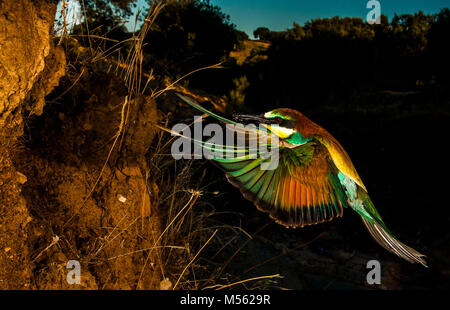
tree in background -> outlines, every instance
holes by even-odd
[[[243,43],[245,40],[249,40],[249,37],[246,32],[242,31],[236,29],[235,32],[236,40],[237,44],[236,48],[239,49],[244,47]]]
[[[144,69],[153,70],[158,75],[176,78],[197,69],[224,61],[225,70],[211,70],[199,72],[187,78],[189,85],[221,96],[235,90],[245,99],[245,104],[253,103],[259,107],[265,103],[269,109],[275,104],[306,103],[342,101],[346,98],[356,98],[361,94],[384,89],[406,90],[418,84],[427,84],[435,78],[442,80],[448,79],[450,50],[448,38],[450,33],[450,11],[445,9],[435,16],[427,15],[420,11],[414,14],[395,15],[390,22],[386,16],[381,16],[381,24],[369,25],[360,18],[340,17],[312,19],[303,25],[295,24],[284,31],[272,31],[265,27],[259,27],[253,33],[258,39],[270,42],[270,49],[258,50],[248,58],[258,61],[249,61],[242,66],[236,65],[228,55],[231,50],[242,47],[241,42],[249,38],[245,33],[235,29],[228,16],[208,1],[194,0],[167,0],[144,42]],[[130,37],[122,22],[131,16],[135,0],[84,0],[90,32],[108,33],[108,37],[120,41]],[[240,88],[235,82],[246,76],[246,86]],[[104,44],[116,44],[107,40]]]
[[[286,39],[291,40],[300,40],[305,37],[306,33],[303,27],[298,24],[294,22],[293,24],[293,28],[291,29],[287,29],[286,32]]]
[[[266,27],[260,27],[253,31],[253,33],[254,37],[259,39],[260,40],[270,40],[271,38],[270,33],[272,32]]]
[[[441,10],[439,14],[437,14],[435,22],[432,25],[430,31],[428,40],[429,40],[428,50],[431,66],[435,71],[431,73],[434,74],[438,80],[445,81],[450,79],[450,61],[449,57],[450,53],[450,9],[446,8]]]
[[[122,41],[130,37],[129,31],[126,26],[126,24],[137,10],[137,4],[138,0],[111,0],[107,1],[101,0],[79,0],[81,8],[82,22],[73,28],[71,33],[75,35],[83,35],[79,39],[83,45],[90,45],[87,34],[105,37],[117,41],[105,40],[101,43],[104,50],[109,48],[118,42]],[[138,17],[141,22],[148,6],[152,0],[146,0],[139,2],[145,4]]]
[[[312,19],[301,26],[294,22],[293,27],[283,32],[273,32],[266,28],[258,28],[253,34],[259,38],[269,39],[271,43],[269,50],[263,53],[266,57],[258,63],[247,62],[243,70],[250,84],[246,89],[246,105],[253,104],[260,109],[263,105],[267,108],[275,106],[294,106],[300,102],[304,105],[314,106],[321,103],[334,104],[347,103],[349,98],[359,98],[361,95],[387,89],[400,91],[431,83],[432,75],[448,76],[448,56],[450,52],[448,37],[450,33],[450,11],[446,9],[436,16],[428,15],[420,11],[414,14],[395,15],[390,23],[386,16],[381,16],[381,25],[370,25],[360,18],[340,17]]]
[[[220,11],[219,7],[212,5],[209,1],[191,0],[168,1],[157,18],[149,33],[144,51],[149,55],[145,63],[160,72],[179,76],[204,66],[215,64],[225,59],[228,54],[235,46],[238,34],[235,30],[235,26],[229,21],[229,16]]]
[[[101,0],[84,0],[83,12],[84,10],[86,19],[87,17],[87,22],[90,28],[93,29],[100,27],[102,33],[106,33],[117,27],[123,27],[124,22],[131,16],[136,5],[137,0],[111,0],[107,1]]]

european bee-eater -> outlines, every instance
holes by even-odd
[[[419,263],[426,266],[424,255],[399,241],[386,226],[371,200],[366,189],[349,156],[339,142],[326,130],[298,111],[286,108],[279,108],[263,114],[254,116],[244,115],[235,116],[236,121],[243,122],[252,121],[265,127],[271,133],[279,137],[279,162],[277,168],[272,170],[262,170],[258,164],[261,158],[253,159],[245,155],[234,158],[212,159],[225,170],[228,181],[239,189],[244,197],[254,203],[259,210],[266,212],[278,223],[288,227],[301,227],[326,222],[343,215],[343,208],[349,207],[361,217],[363,223],[376,242],[384,248],[411,263]],[[225,123],[239,124],[210,112],[188,97],[177,94],[180,98],[193,107]]]

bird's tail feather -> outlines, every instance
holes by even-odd
[[[427,267],[426,262],[424,258],[425,256],[414,249],[400,242],[389,230],[384,223],[380,215],[376,209],[367,192],[360,188],[358,188],[358,196],[360,204],[364,207],[355,209],[360,215],[365,226],[375,241],[385,249],[405,260],[412,263],[419,263],[426,267]]]
[[[380,224],[375,220],[371,220],[361,217],[365,226],[376,242],[384,248],[409,262],[414,263],[419,263],[426,267],[428,267],[424,258],[425,256],[412,248],[404,244],[394,237],[384,226],[385,225]]]

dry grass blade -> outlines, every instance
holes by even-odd
[[[148,248],[137,250],[130,252],[122,254],[112,257],[108,258],[108,260],[111,260],[130,255],[154,249],[170,248],[173,249],[183,250],[187,251],[188,249],[184,247],[178,246],[169,245],[165,245],[163,246],[157,246],[153,248]]]
[[[187,208],[192,206],[200,195],[200,192],[194,191],[193,191],[189,200],[185,205],[176,215],[172,220],[166,227],[155,242],[154,243],[152,247],[151,247],[143,266],[138,280],[137,287],[139,287],[140,282],[149,259],[152,252],[152,251],[160,241],[164,235],[169,229],[182,212]]]
[[[94,191],[98,184],[108,163],[112,153],[120,136],[121,136],[123,132],[124,122],[125,122],[124,115],[126,106],[128,106],[128,96],[125,96],[125,101],[122,107],[121,116],[121,122],[119,126],[119,128],[115,136],[114,142],[109,151],[106,159],[94,184],[90,190],[88,194],[84,199],[80,207],[67,221],[64,225],[65,227],[75,216],[85,205],[87,201]]]
[[[91,40],[89,27],[88,22],[88,18],[87,18],[85,2],[86,1],[82,0],[83,13],[85,18],[85,22],[86,28],[89,44],[90,50],[92,50],[92,44]]]
[[[143,47],[145,38],[152,25],[156,19],[160,12],[165,6],[165,1],[153,1],[151,4],[146,16],[144,24],[141,29],[138,35],[133,37],[133,44],[130,52],[127,57],[126,61],[126,70],[124,75],[125,81],[128,87],[129,91],[135,94],[141,93],[140,85],[141,81],[142,73],[142,66],[143,54],[142,47]]]
[[[86,67],[83,67],[81,70],[81,71],[77,77],[71,85],[63,92],[50,102],[55,102],[60,99],[74,87],[78,82],[82,76],[86,69]]]
[[[193,262],[205,247],[212,239],[215,235],[217,233],[218,229],[216,229],[209,239],[206,242],[200,249],[197,253],[189,263],[190,264],[186,265],[179,277],[173,288],[174,291],[176,288],[184,273],[187,269]]]
[[[58,43],[58,45],[60,45],[62,41],[63,38],[67,36],[68,33],[67,30],[66,16],[68,3],[64,0],[62,0],[61,5],[61,12],[63,19],[63,32]]]
[[[139,218],[140,217],[137,217],[121,231],[117,234],[111,239],[109,239],[111,232],[106,239],[106,242],[101,245],[93,255],[91,255],[91,257],[95,257],[96,256],[109,244],[113,241],[119,236],[129,229]],[[120,222],[115,226],[114,231],[117,227],[117,226]]]
[[[225,288],[251,281],[259,280],[264,279],[277,278],[281,278],[283,277],[278,274],[274,274],[276,275],[263,276],[255,277],[239,281],[235,282],[230,284],[224,285],[218,288],[216,288],[216,290],[220,290]]]
[[[268,225],[272,223],[273,222],[267,222],[267,223],[257,230],[252,236],[253,237],[249,239],[242,244],[234,253],[224,264],[221,268],[219,273],[219,277],[228,265],[235,257],[253,238],[256,235],[261,231],[267,227]]]
[[[38,254],[32,261],[34,263],[42,254],[48,250],[57,243],[58,243],[60,239],[59,236],[55,235],[54,237],[53,235],[52,241],[49,245]]]
[[[188,73],[184,75],[170,84],[164,88],[160,90],[154,92],[153,91],[151,95],[153,98],[157,98],[158,97],[165,92],[170,90],[173,89],[174,86],[187,77],[197,72],[204,70],[211,69],[215,69],[222,68],[221,65],[223,63],[220,63],[216,64],[199,68]]]

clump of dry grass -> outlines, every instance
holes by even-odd
[[[169,135],[161,130],[153,149],[148,158],[148,166],[160,188],[158,203],[158,207],[162,212],[163,230],[155,245],[161,248],[160,255],[164,258],[161,262],[164,276],[174,282],[170,288],[177,289],[222,289],[235,287],[246,288],[257,288],[271,285],[281,276],[277,274],[252,277],[243,272],[240,276],[226,274],[226,269],[255,236],[268,226],[269,222],[252,234],[247,233],[240,225],[231,225],[221,218],[221,213],[230,215],[234,212],[223,211],[219,212],[208,200],[212,196],[221,194],[217,192],[207,192],[211,184],[205,176],[209,172],[206,161],[188,160],[175,161],[170,154],[170,143],[178,137]],[[224,252],[233,252],[222,261]],[[167,119],[162,126],[163,129],[168,127]],[[237,249],[235,243],[240,244]],[[239,213],[234,215],[239,218]],[[237,240],[247,240],[242,242]]]
[[[156,256],[164,284],[164,288],[181,289],[227,288],[275,278],[279,275],[264,275],[253,278],[238,278],[225,275],[224,271],[234,258],[253,237],[240,227],[211,220],[217,213],[214,207],[203,208],[208,202],[199,203],[204,189],[201,186],[203,177],[193,180],[194,173],[203,168],[205,162],[193,161],[175,161],[170,154],[170,144],[174,138],[163,132],[159,131],[148,154],[145,175],[158,185],[158,198],[152,208],[159,210],[161,230],[150,242],[151,246],[125,255],[143,252],[146,258],[141,268],[136,287],[139,288],[140,281],[148,270],[147,266]],[[147,34],[166,2],[162,0],[152,2],[141,30],[127,39],[120,42],[108,38],[107,34],[101,35],[93,34],[86,23],[86,29],[89,46],[88,54],[80,47],[76,53],[84,53],[83,63],[70,88],[76,84],[85,71],[88,64],[101,63],[109,66],[108,73],[114,68],[114,72],[123,78],[128,90],[121,111],[121,121],[116,133],[112,139],[113,143],[110,147],[108,154],[100,171],[84,202],[99,188],[99,181],[103,176],[106,167],[116,164],[109,161],[113,152],[120,154],[125,136],[130,128],[130,111],[136,103],[136,98],[144,95],[154,77],[153,71],[146,72],[143,66],[143,48]],[[200,70],[219,68],[219,64],[195,70],[175,81],[150,90],[150,97],[155,99],[167,92],[176,88],[177,84],[186,77]],[[243,236],[248,240],[220,265],[211,261],[231,245],[232,241]],[[94,258],[110,240],[107,238],[94,246],[90,254]],[[76,38],[65,32],[60,41]],[[113,41],[113,45],[105,50],[103,42]],[[159,126],[167,127],[169,123],[167,115],[165,119]],[[123,57],[121,52],[127,48],[127,57]],[[117,256],[108,258],[112,260],[120,257]]]

